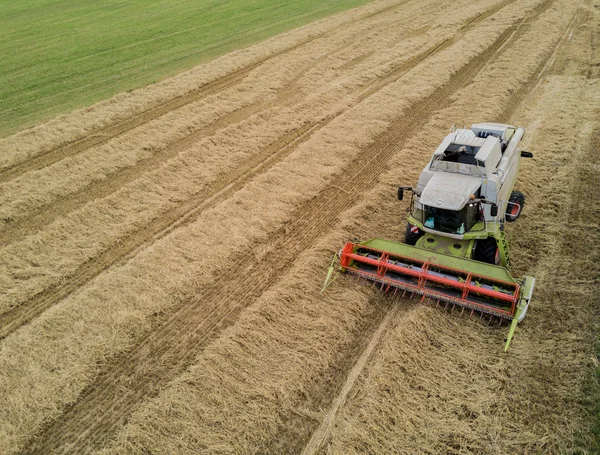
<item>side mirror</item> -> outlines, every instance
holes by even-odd
[[[494,204],[492,204],[490,208],[490,213],[492,217],[497,217],[498,213],[498,205]]]
[[[531,152],[525,151],[521,151],[521,152],[520,156],[526,158],[533,158],[533,153]]]
[[[399,189],[398,187],[398,192],[397,194],[398,200],[402,201],[403,199],[403,189],[401,186]]]

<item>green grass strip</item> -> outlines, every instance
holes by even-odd
[[[346,9],[367,3],[367,0],[111,0],[13,0],[0,3],[0,53],[2,60],[0,67],[0,137],[62,113],[100,101],[120,92],[137,88],[163,79],[235,49],[247,46],[274,35]]]

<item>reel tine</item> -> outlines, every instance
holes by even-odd
[[[380,291],[387,293],[393,290],[393,295],[396,296],[401,291],[401,298],[413,299],[416,294],[419,304],[425,304],[429,306],[438,308],[443,307],[443,310],[453,314],[458,311],[457,306],[460,307],[460,316],[464,315],[466,308],[470,318],[477,312],[480,320],[484,321],[489,326],[502,325],[505,320],[501,309],[496,310],[491,304],[489,310],[486,305],[475,302],[467,302],[463,304],[461,299],[449,293],[439,292],[438,288],[432,287],[418,288],[410,284],[397,283],[389,277],[373,277],[366,275],[360,275],[356,272],[349,269],[351,278],[365,284],[364,281],[370,281],[373,287],[378,286]],[[422,282],[419,286],[423,286]]]

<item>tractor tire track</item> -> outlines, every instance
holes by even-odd
[[[165,385],[189,366],[210,340],[235,321],[240,312],[264,293],[280,276],[292,266],[296,257],[335,224],[339,214],[355,205],[366,191],[372,188],[398,147],[419,131],[435,112],[447,104],[454,93],[465,87],[499,52],[503,52],[504,44],[518,31],[515,25],[505,31],[493,44],[476,56],[460,70],[440,89],[414,105],[410,113],[396,120],[371,146],[367,147],[317,196],[297,209],[291,218],[297,220],[269,237],[269,253],[258,259],[252,250],[236,259],[236,266],[222,272],[211,287],[199,290],[188,302],[173,313],[167,321],[101,374],[82,394],[79,400],[70,407],[37,438],[31,442],[23,454],[68,453],[72,447],[77,447],[77,453],[88,453],[107,444],[127,420],[129,416],[141,402],[153,396]]]
[[[15,164],[0,171],[0,184],[8,182],[28,172],[39,170],[66,158],[80,153],[91,148],[105,143],[112,139],[175,110],[213,94],[217,93],[243,81],[251,72],[267,62],[282,55],[295,50],[350,25],[345,23],[310,37],[260,60],[207,83],[185,94],[181,95],[106,126],[94,129],[90,134],[62,145],[43,152],[23,162]],[[348,23],[362,22],[402,6],[405,2],[392,5],[366,16],[354,19]]]
[[[367,364],[373,351],[378,344],[383,334],[388,331],[394,320],[395,322],[400,315],[402,309],[406,310],[407,307],[403,308],[399,305],[395,305],[388,310],[381,320],[373,324],[376,328],[367,339],[365,336],[361,341],[368,340],[367,344],[357,357],[356,361],[352,363],[348,369],[348,373],[339,393],[336,396],[318,428],[313,432],[309,441],[304,447],[301,453],[303,455],[316,455],[321,448],[328,437],[338,411],[345,403],[348,395]]]
[[[136,231],[117,241],[113,248],[109,248],[97,256],[80,265],[73,273],[22,304],[0,315],[0,340],[6,337],[23,325],[30,322],[45,311],[71,294],[113,265],[126,262],[150,245],[174,230],[191,222],[203,211],[230,196],[252,178],[267,169],[286,156],[297,146],[306,140],[318,129],[322,128],[335,118],[375,93],[367,87],[362,89],[344,109],[328,116],[320,121],[307,124],[279,139],[242,165],[220,177],[201,195],[196,194],[183,203],[160,215],[160,220]],[[444,42],[452,42],[454,38],[450,38],[427,49],[400,67],[393,70],[394,76],[387,79],[387,84],[378,84],[378,90],[395,81],[425,60],[446,48]],[[32,232],[44,226],[44,222],[49,222],[51,215],[43,213],[35,227],[23,227],[16,230],[12,238],[26,232]],[[174,146],[188,147],[194,139],[186,140],[188,136]],[[101,196],[101,191],[93,193],[92,200]],[[519,27],[507,30],[514,36]],[[89,194],[84,194],[80,198],[89,198]],[[81,202],[77,197],[72,203]],[[476,18],[467,25],[476,23]],[[177,154],[179,149],[172,152]],[[494,6],[495,11],[500,9]]]
[[[530,78],[525,84],[521,85],[511,98],[509,104],[498,117],[498,122],[505,123],[510,121],[520,106],[525,105],[540,84],[558,61],[563,59],[561,58],[562,51],[567,43],[571,38],[573,31],[586,21],[586,13],[582,10],[578,10],[570,22],[553,51],[547,54],[546,58],[541,61],[535,71],[536,78]]]

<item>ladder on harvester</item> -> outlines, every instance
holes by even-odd
[[[504,266],[509,268],[510,263],[510,259],[508,242],[505,235],[504,231],[501,230],[496,233],[496,237],[498,245],[500,255],[501,263],[506,265]]]

